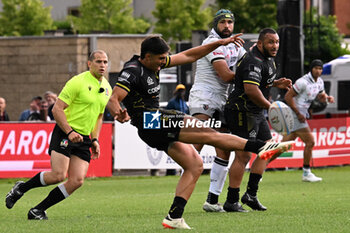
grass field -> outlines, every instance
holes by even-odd
[[[173,198],[176,183],[179,177],[120,177],[87,179],[84,186],[67,199],[47,210],[49,221],[27,221],[27,214],[28,210],[42,200],[53,187],[38,188],[30,191],[22,197],[10,211],[4,205],[5,195],[11,188],[16,180],[12,179],[0,179],[0,191],[3,201],[0,207],[0,232],[93,232],[167,232],[172,230],[162,229],[161,222],[167,213]],[[184,217],[187,223],[193,228],[192,232],[208,232],[212,233],[235,232],[341,232],[350,232],[350,166],[332,168],[314,169],[317,175],[323,177],[323,181],[319,183],[301,183],[301,170],[279,171],[272,171],[266,172],[260,186],[259,199],[269,209],[264,212],[251,211],[247,213],[206,213],[201,209],[206,197],[209,184],[209,175],[202,175],[190,200],[185,209]],[[242,195],[245,189],[248,175],[245,174],[241,192]],[[220,198],[220,203],[225,201],[227,190],[225,185],[223,194]]]

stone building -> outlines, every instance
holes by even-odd
[[[147,35],[116,35],[92,34],[90,35],[54,36],[48,36],[4,37],[0,37],[0,96],[4,97],[7,101],[7,112],[9,113],[11,120],[16,121],[23,110],[29,108],[29,103],[33,96],[42,95],[48,90],[59,93],[67,80],[79,73],[87,70],[87,61],[89,53],[96,49],[101,49],[107,52],[110,61],[108,74],[113,75],[120,72],[124,63],[131,58],[132,54],[140,54],[140,45],[142,41]]]

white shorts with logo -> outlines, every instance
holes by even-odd
[[[190,115],[200,114],[204,114],[207,115],[212,118],[215,112],[219,112],[220,116],[220,119],[223,115],[223,111],[227,96],[224,94],[220,94],[211,92],[207,90],[203,89],[204,90],[192,90],[190,91],[189,100],[189,107]]]
[[[293,130],[290,131],[293,132],[303,128],[308,128],[309,126],[306,120],[304,123],[303,123],[299,121],[297,116],[293,110],[292,113],[294,120],[294,126]]]

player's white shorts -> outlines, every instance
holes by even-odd
[[[297,116],[293,110],[292,113],[294,120],[294,127],[292,131],[290,132],[293,132],[303,128],[308,128],[309,126],[306,120],[304,123],[303,123],[299,121]]]
[[[190,115],[199,114],[199,113],[204,114],[212,118],[215,112],[219,112],[221,116],[222,114],[223,116],[223,110],[226,103],[227,96],[224,94],[220,94],[211,92],[207,90],[203,89],[204,90],[191,90],[190,92],[189,99],[189,103],[188,101],[189,107]]]

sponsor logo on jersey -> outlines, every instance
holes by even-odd
[[[260,68],[256,66],[254,66],[254,71],[258,73],[261,73],[261,68]]]
[[[148,86],[149,85],[153,85],[154,83],[154,82],[151,77],[148,76],[147,81]]]
[[[255,138],[257,134],[255,130],[252,130],[251,132],[250,130],[249,137],[254,138]]]
[[[152,88],[151,88],[147,90],[148,94],[152,94],[157,93],[160,89],[160,85],[157,86]]]

